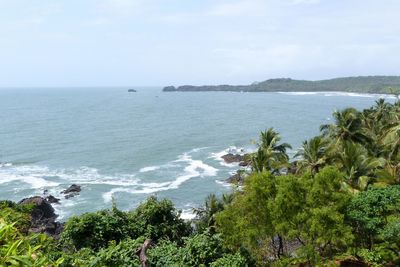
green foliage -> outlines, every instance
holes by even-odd
[[[194,213],[197,215],[194,221],[196,230],[198,232],[210,231],[210,232],[214,233],[216,220],[215,218],[216,214],[224,209],[225,205],[229,204],[233,200],[233,195],[229,194],[223,194],[221,199],[217,198],[216,194],[210,194],[206,199],[203,206],[199,208],[194,209]]]
[[[285,150],[292,148],[289,144],[285,143],[279,143],[281,139],[280,135],[273,128],[269,128],[269,129],[265,131],[260,133],[260,135],[257,152],[253,155],[251,161],[253,170],[257,172],[269,171],[273,173],[279,173],[280,169],[287,166],[289,158]]]
[[[296,253],[299,257],[303,257],[314,265],[318,257],[332,258],[335,252],[344,251],[352,241],[351,227],[345,225],[343,211],[350,198],[348,193],[340,191],[344,176],[334,168],[325,168],[313,178],[310,174],[299,177],[291,175],[275,177],[268,173],[253,174],[247,179],[243,193],[238,193],[234,201],[217,216],[219,230],[223,235],[225,241],[229,247],[238,249],[241,245],[247,247],[262,262],[265,258],[278,259],[285,255]],[[297,243],[295,251],[288,251],[288,243]]]
[[[348,207],[347,214],[349,220],[355,230],[358,240],[360,246],[364,246],[375,253],[378,247],[380,251],[387,250],[399,250],[400,238],[400,185],[384,187],[382,188],[372,188],[355,196]]]
[[[121,266],[132,267],[140,266],[140,262],[138,258],[135,254],[136,249],[140,247],[144,243],[144,238],[140,238],[136,240],[126,239],[117,244],[115,242],[111,242],[108,247],[100,250],[91,261],[89,266],[110,266],[117,267]]]
[[[16,228],[20,231],[24,233],[27,233],[30,226],[30,214],[32,207],[33,206],[25,205],[19,205],[11,201],[3,200],[4,201],[0,201],[0,218],[2,218],[8,223],[13,223]]]
[[[149,250],[148,254],[149,258],[150,266],[161,267],[165,266],[176,267],[181,267],[185,266],[183,262],[184,252],[182,248],[178,246],[177,242],[165,241],[165,240],[160,242],[157,246]]]
[[[185,246],[183,249],[184,256],[183,261],[186,265],[191,266],[207,266],[214,261],[224,256],[224,248],[222,245],[222,241],[218,235],[210,235],[205,233],[203,234],[198,234],[191,237],[185,239]]]
[[[227,254],[223,257],[218,259],[210,264],[210,267],[247,267],[246,259],[242,256],[240,254],[236,253],[237,254]]]
[[[166,239],[180,243],[182,242],[182,238],[189,235],[191,232],[190,224],[180,218],[180,211],[178,211],[170,200],[165,199],[158,201],[156,197],[149,197],[147,201],[138,206],[137,208],[129,213],[129,217],[135,236],[143,236],[151,239],[155,242],[160,239]]]
[[[127,214],[114,207],[110,210],[104,210],[92,213],[88,213],[70,218],[66,224],[61,236],[61,242],[67,246],[73,245],[71,246],[77,249],[86,247],[98,250],[108,245],[109,241],[116,241],[118,242],[123,239],[129,237],[135,237],[135,232]]]
[[[61,257],[54,261],[48,257],[50,242],[45,235],[29,235],[25,236],[18,231],[14,224],[9,224],[5,222],[5,220],[0,218],[0,266],[51,266],[58,266],[63,262],[63,258]]]
[[[107,246],[110,241],[118,242],[128,237],[135,239],[142,236],[156,241],[162,238],[172,240],[181,241],[183,237],[189,235],[191,230],[190,225],[180,218],[180,212],[176,210],[171,201],[167,200],[158,201],[155,197],[150,197],[147,201],[143,203],[133,211],[127,213],[119,210],[115,207],[109,210],[104,210],[92,213],[87,213],[80,216],[76,216],[69,219],[61,236],[61,240],[64,245],[73,247],[79,249],[86,247],[98,250]]]

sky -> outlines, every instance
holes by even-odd
[[[0,87],[103,86],[159,86],[192,84],[196,85],[211,84],[247,84],[272,78],[286,77],[313,80],[347,76],[380,75],[400,75],[400,0],[192,0],[0,0]]]

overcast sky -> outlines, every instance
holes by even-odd
[[[285,77],[313,80],[343,76],[366,75],[400,75],[400,0],[192,0],[0,0],[0,86],[110,86],[206,84],[245,84],[270,78]]]

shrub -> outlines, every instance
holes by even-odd
[[[107,246],[110,241],[114,241],[118,242],[125,238],[134,236],[134,232],[132,230],[132,226],[126,213],[119,210],[114,206],[112,209],[99,211],[94,213],[87,213],[80,216],[75,216],[69,219],[61,236],[61,241],[64,245],[73,247],[79,249],[86,247],[96,250]]]
[[[137,236],[143,236],[151,239],[155,242],[161,239],[166,239],[180,243],[182,242],[182,237],[188,236],[191,232],[190,224],[180,218],[180,212],[176,209],[171,201],[166,199],[159,201],[156,197],[152,196],[134,210],[129,213],[130,220],[133,228]]]

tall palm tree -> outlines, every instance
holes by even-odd
[[[207,196],[207,197],[202,207],[193,209],[194,213],[196,214],[197,222],[197,226],[198,230],[202,231],[208,228],[213,232],[215,225],[215,215],[219,212],[223,210],[225,205],[229,204],[233,199],[233,194],[224,194],[220,200],[215,194],[211,194]]]
[[[362,120],[360,114],[356,109],[352,108],[348,108],[341,111],[334,111],[333,115],[335,123],[331,124],[321,125],[320,129],[325,137],[327,136],[335,140],[335,145],[339,145],[341,142],[350,141],[363,144],[367,143],[369,141],[369,137],[364,133]]]
[[[385,165],[385,161],[381,158],[372,158],[368,156],[368,152],[362,145],[348,141],[341,144],[341,149],[336,155],[336,162],[347,177],[347,183],[354,188],[365,190],[369,182],[371,182],[375,175],[375,171],[381,168]]]
[[[297,164],[297,172],[306,171],[310,171],[314,174],[318,172],[327,162],[327,157],[326,153],[328,141],[321,136],[317,136],[312,138],[308,141],[304,141],[301,149],[296,153],[295,157],[300,158]]]
[[[253,154],[252,161],[253,170],[260,172],[265,170],[270,171],[274,173],[278,173],[281,168],[286,166],[288,162],[289,158],[287,154],[287,149],[293,148],[287,143],[279,143],[281,139],[280,135],[273,128],[269,128],[269,129],[265,131],[260,133],[257,153]]]

